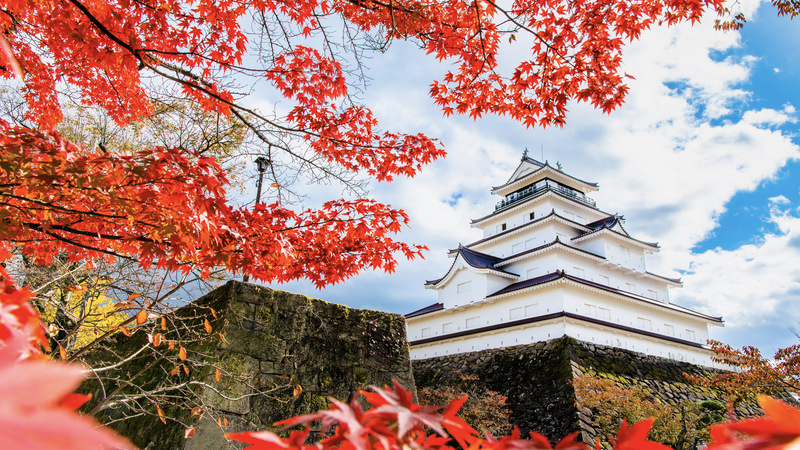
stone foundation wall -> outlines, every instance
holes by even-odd
[[[202,316],[211,318],[209,312],[212,307],[218,318],[210,320],[214,333],[200,342],[183,344],[193,360],[188,376],[180,371],[176,376],[187,382],[200,382],[194,390],[198,402],[214,407],[230,425],[224,431],[215,420],[204,418],[198,423],[195,437],[184,439],[184,426],[169,420],[164,424],[155,416],[139,416],[110,424],[120,433],[142,448],[162,449],[210,449],[229,448],[222,433],[271,429],[273,422],[326,408],[330,396],[347,402],[360,389],[366,389],[371,385],[383,386],[395,380],[412,389],[414,385],[408,354],[404,318],[400,315],[350,308],[299,295],[244,283],[232,281],[178,311],[178,329],[203,328]],[[174,362],[136,359],[118,370],[121,377],[137,375],[138,383],[147,383],[147,377],[165,377]],[[140,331],[129,338],[120,337],[114,349],[121,353],[148,343]],[[98,385],[90,381],[83,387],[97,398],[115,387]],[[164,409],[167,415],[188,421],[189,410]],[[226,374],[218,384],[213,378],[216,366]],[[99,419],[106,421],[116,418],[112,409],[103,413]],[[217,337],[218,331],[224,335],[227,344]]]
[[[520,428],[524,435],[531,431],[540,433],[555,441],[574,431],[580,431],[583,442],[592,443],[596,435],[591,411],[577,411],[575,393],[570,380],[584,374],[610,379],[622,386],[637,386],[646,389],[661,402],[673,405],[685,401],[719,400],[714,392],[687,382],[684,373],[695,375],[708,374],[710,369],[686,363],[621,349],[579,341],[568,337],[533,344],[418,360],[412,362],[418,389],[449,382],[443,375],[455,370],[477,376],[485,386],[508,397],[508,407],[512,410],[511,423]],[[742,405],[737,413],[742,416],[760,414],[756,405]]]

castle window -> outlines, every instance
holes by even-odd
[[[585,278],[585,273],[584,269],[577,267],[573,267],[574,275],[580,278]]]
[[[533,305],[529,305],[525,306],[525,317],[532,317],[538,314],[538,304],[531,304]]]
[[[608,276],[600,275],[598,277],[599,283],[608,286],[610,286],[610,280]]]
[[[658,300],[658,295],[657,291],[650,289],[648,289],[647,293],[647,297],[652,299],[654,300]]]
[[[592,317],[597,317],[598,313],[598,311],[597,306],[589,304],[585,304],[585,312],[587,316]]]
[[[526,273],[526,275],[528,279],[533,278],[539,275],[540,273],[540,267],[534,267],[536,268],[529,269]]]
[[[638,327],[645,330],[652,330],[652,324],[651,320],[639,317],[638,316],[637,321]]]
[[[598,317],[605,320],[609,320],[611,319],[610,310],[611,309],[599,307],[601,308],[598,308]]]
[[[520,253],[525,250],[525,244],[521,242],[521,243],[514,244],[512,247],[512,255],[519,253]]]
[[[696,340],[695,333],[693,330],[687,329],[686,330],[686,338],[691,341],[695,341]]]
[[[536,238],[534,237],[525,241],[525,247],[527,249],[525,250],[534,248],[537,244],[536,243]]]
[[[626,283],[626,290],[631,293],[636,293],[636,288],[635,284],[631,283]]]
[[[430,327],[426,327],[421,329],[421,337],[423,337],[423,338],[432,336],[432,331]]]
[[[674,326],[668,324],[664,324],[665,334],[671,336],[675,336]]]
[[[469,329],[472,328],[478,327],[480,324],[480,316],[476,316],[471,318],[467,318],[465,322],[465,328]]]
[[[457,293],[460,293],[458,294],[469,292],[471,289],[471,281],[466,281],[468,282],[461,283],[457,285]]]
[[[513,308],[509,310],[509,319],[511,320],[515,320],[523,318],[523,308],[521,307],[516,307],[518,308]]]
[[[443,334],[448,333],[450,333],[454,331],[452,322],[449,322],[442,324],[442,332]]]
[[[535,216],[534,212],[529,213],[529,217],[528,215],[530,221],[533,221]]]

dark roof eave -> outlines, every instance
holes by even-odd
[[[404,317],[408,319],[414,317],[434,312],[439,311],[444,309],[443,303],[436,303],[420,309],[407,314]]]

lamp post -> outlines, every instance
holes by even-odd
[[[257,205],[260,203],[262,188],[264,174],[270,165],[272,160],[264,157],[258,157],[255,161],[259,175],[257,185],[257,189],[255,205]],[[249,275],[245,274],[243,278],[243,282],[249,282]]]

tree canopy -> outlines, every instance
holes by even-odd
[[[75,144],[53,131],[62,119],[64,102],[100,107],[116,124],[123,125],[149,117],[156,110],[158,93],[169,85],[209,113],[231,118],[249,131],[273,165],[269,186],[288,189],[292,178],[285,168],[348,181],[355,172],[386,182],[399,175],[412,176],[424,165],[445,154],[441,144],[424,135],[382,131],[369,108],[359,103],[353,90],[360,80],[364,52],[382,50],[395,39],[409,39],[453,68],[431,84],[430,94],[445,114],[505,114],[530,126],[562,125],[569,101],[586,101],[608,112],[623,102],[627,88],[620,68],[622,46],[654,23],[698,20],[705,8],[718,8],[722,0],[517,1],[507,5],[485,0],[458,2],[292,0],[288,1],[100,1],[60,0],[52,2],[5,1],[0,19],[2,77],[20,78],[26,109],[24,120],[0,125],[2,185],[0,240],[18,245],[44,263],[57,251],[67,251],[77,258],[126,257],[137,259],[144,265],[176,270],[222,266],[267,282],[309,278],[320,286],[342,280],[364,267],[394,270],[396,253],[417,257],[425,247],[395,241],[392,236],[409,221],[403,212],[370,200],[333,200],[316,209],[295,210],[278,196],[272,204],[246,209],[231,206],[226,195],[227,176],[216,161],[198,148],[160,147],[125,151]],[[290,105],[285,111],[263,112],[251,107],[238,87],[245,80],[268,83]],[[506,40],[529,46],[529,54],[506,71],[498,61]]]

